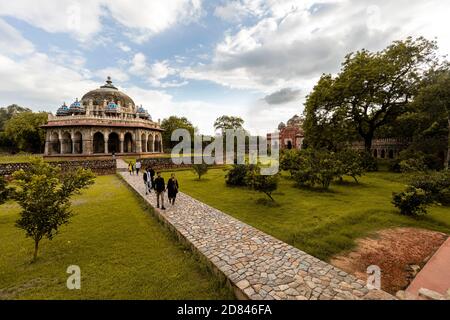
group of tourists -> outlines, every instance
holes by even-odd
[[[147,195],[152,193],[152,190],[154,190],[156,195],[157,201],[157,208],[161,208],[162,210],[166,210],[164,203],[165,192],[167,191],[168,195],[169,203],[174,206],[176,198],[179,188],[179,184],[177,179],[173,173],[166,184],[164,179],[161,175],[161,172],[157,172],[151,167],[147,167],[143,172],[143,180],[145,187],[145,194]],[[139,176],[139,172],[142,168],[142,164],[139,160],[133,165],[132,161],[128,165],[128,169],[131,175],[135,174]]]
[[[131,175],[135,175],[133,174],[139,175],[139,171],[140,171],[142,167],[142,163],[138,160],[134,165],[131,161],[128,163],[128,170],[130,174]]]

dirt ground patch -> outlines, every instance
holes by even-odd
[[[364,280],[368,279],[367,278],[366,268],[371,265],[376,265],[380,267],[382,272],[381,285],[383,290],[395,295],[397,291],[405,289],[410,283],[418,272],[426,263],[444,242],[447,239],[448,235],[441,233],[421,229],[409,228],[397,228],[380,231],[375,236],[358,240],[358,247],[353,251],[346,254],[334,257],[330,262],[335,266]]]

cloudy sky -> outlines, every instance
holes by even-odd
[[[246,122],[245,127],[254,133],[264,134],[275,129],[280,122],[302,112],[304,98],[322,73],[336,73],[344,56],[349,52],[361,49],[380,50],[392,41],[410,36],[424,36],[430,39],[437,38],[443,54],[450,53],[450,38],[448,34],[448,15],[450,11],[450,1],[434,0],[266,0],[233,0],[229,1],[185,0],[0,0],[0,107],[15,103],[37,110],[55,111],[64,102],[71,103],[86,92],[103,84],[109,74],[116,85],[149,111],[154,119],[162,119],[171,115],[186,116],[205,134],[213,133],[213,120],[223,114],[241,116]]]

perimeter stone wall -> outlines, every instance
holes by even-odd
[[[71,160],[69,161],[59,161],[49,162],[51,165],[60,167],[63,172],[81,167],[85,169],[91,169],[94,173],[98,175],[102,175],[115,174],[116,170],[116,160]],[[26,171],[30,165],[29,163],[7,163],[5,164],[0,164],[0,176],[9,176],[16,171],[22,169]]]

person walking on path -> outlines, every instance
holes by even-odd
[[[178,180],[176,179],[175,174],[172,174],[170,179],[168,180],[167,187],[169,203],[171,203],[173,206],[175,203],[176,198],[179,188]]]
[[[157,177],[155,180],[155,186],[157,201],[157,208],[160,208],[160,201],[161,203],[161,208],[162,210],[166,210],[164,206],[164,202],[165,188],[166,190],[164,178],[162,177],[160,172],[158,172]]]
[[[139,172],[142,166],[141,162],[138,160],[136,162],[135,169],[136,167],[136,172],[137,176],[139,176]]]
[[[145,194],[151,193],[151,185],[150,176],[148,172],[147,171],[143,171],[143,178],[145,189]]]
[[[155,171],[151,166],[149,170],[151,185],[154,190],[155,188],[155,182],[154,184],[155,178]]]
[[[133,173],[133,165],[131,161],[128,163],[128,170],[131,176]]]

